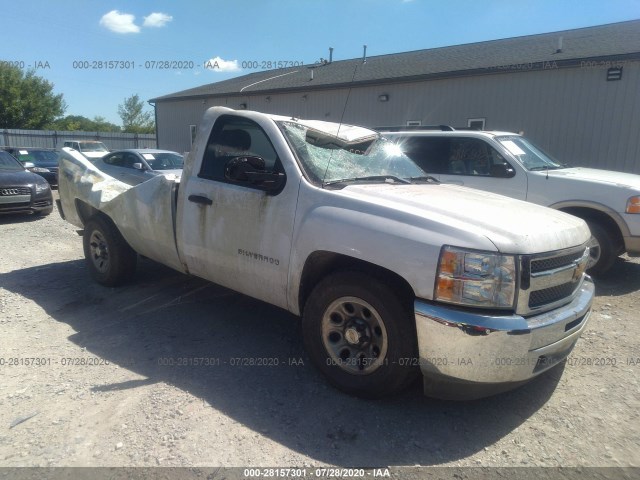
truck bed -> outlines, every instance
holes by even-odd
[[[139,254],[162,263],[179,271],[185,272],[177,251],[175,237],[177,196],[180,179],[160,175],[135,186],[128,185],[104,173],[80,154],[72,149],[64,148],[61,152],[59,168],[59,189],[61,213],[66,220],[82,229],[87,218],[100,211],[112,220],[131,247]]]

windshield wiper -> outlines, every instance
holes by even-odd
[[[403,184],[410,184],[411,181],[396,176],[390,175],[374,175],[376,176],[371,176],[348,178],[324,182],[323,186],[333,185],[345,183],[372,182],[398,183]]]
[[[544,166],[537,166],[529,168],[530,172],[531,171],[552,170],[564,168],[567,168],[564,166],[556,165],[552,166],[546,165]]]

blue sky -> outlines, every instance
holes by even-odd
[[[68,106],[66,113],[91,117],[98,115],[118,124],[117,106],[127,97],[136,93],[146,100],[154,97],[252,72],[249,68],[241,69],[247,62],[294,61],[310,64],[328,56],[328,47],[334,47],[334,60],[359,57],[365,43],[369,56],[584,27],[640,18],[640,0],[531,0],[491,1],[449,0],[445,2],[428,0],[213,0],[209,1],[141,0],[134,1],[112,0],[91,1],[71,0],[2,0],[2,38],[0,45],[0,59],[36,68],[39,75],[54,83],[56,93],[63,93]],[[156,69],[152,63],[169,60],[175,69]],[[100,68],[100,61],[119,62],[116,69]],[[204,69],[204,62],[218,58],[218,68]]]

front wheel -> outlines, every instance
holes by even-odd
[[[334,386],[348,393],[369,398],[381,397],[400,391],[414,379],[418,371],[416,332],[411,306],[402,302],[397,294],[384,283],[376,278],[357,272],[340,272],[326,277],[313,290],[305,306],[302,320],[304,343],[313,363]]]
[[[603,226],[600,222],[586,221],[589,227],[592,235],[588,245],[590,249],[590,256],[587,268],[588,273],[595,275],[602,274],[609,270],[613,266],[619,250],[613,237]]]
[[[128,244],[115,226],[109,219],[98,216],[92,218],[84,225],[83,244],[86,264],[92,277],[100,284],[111,287],[121,285],[132,277],[135,271],[137,259],[137,254]]]

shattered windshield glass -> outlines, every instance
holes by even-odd
[[[304,169],[314,182],[325,184],[345,180],[366,180],[377,181],[383,178],[407,179],[423,177],[427,174],[404,154],[397,145],[375,134],[364,138],[348,141],[331,134],[294,122],[279,122],[282,129],[297,155]]]

